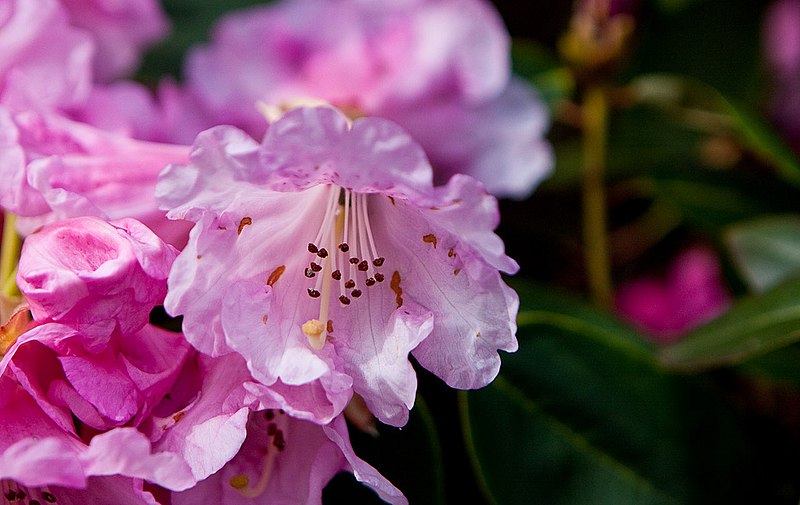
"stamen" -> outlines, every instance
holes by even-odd
[[[358,289],[356,289],[351,292],[351,296],[355,297],[353,298],[358,298],[362,295],[362,291]]]

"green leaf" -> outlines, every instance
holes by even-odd
[[[654,361],[648,345],[641,342],[635,332],[608,315],[545,289],[520,289],[523,306],[520,321],[520,351],[505,358],[501,375],[489,388],[462,395],[462,416],[466,442],[484,490],[497,505],[538,503],[550,505],[648,505],[728,503],[738,492],[734,469],[747,460],[741,451],[740,434],[728,407],[695,377],[668,376]],[[709,482],[726,482],[725,489],[709,486]]]
[[[555,55],[542,45],[529,40],[515,39],[512,45],[512,60],[514,73],[530,82],[541,93],[542,97],[551,109],[558,102],[571,96],[574,91],[575,83],[571,72],[559,62]]]
[[[762,292],[782,282],[800,271],[800,214],[777,216],[766,216],[738,223],[729,228],[725,234],[725,240],[735,264],[750,288],[757,292]]]
[[[716,367],[740,363],[751,357],[758,356],[800,340],[800,277],[795,277],[763,294],[740,300],[726,313],[710,323],[691,332],[677,343],[664,348],[661,355],[663,363],[673,368],[691,370]]]
[[[437,430],[429,408],[423,398],[418,395],[408,423],[401,429],[379,424],[377,428],[380,434],[376,438],[355,429],[350,430],[351,439],[357,454],[376,468],[388,479],[405,494],[411,503],[429,503],[435,505],[445,505],[444,476],[441,447]]]

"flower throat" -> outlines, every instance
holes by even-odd
[[[363,295],[363,290],[384,281],[385,277],[378,269],[384,264],[385,259],[378,254],[370,225],[367,206],[369,195],[356,193],[332,184],[326,188],[328,193],[322,223],[314,239],[307,245],[308,253],[314,255],[304,271],[305,277],[316,280],[313,286],[307,289],[309,297],[320,300],[319,318],[309,320],[301,326],[312,347],[318,350],[323,347],[329,333],[333,333],[333,322],[328,317],[330,297],[337,296],[333,283],[338,284],[338,301],[342,307],[346,307]]]

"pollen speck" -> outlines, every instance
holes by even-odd
[[[285,265],[281,265],[276,268],[269,276],[267,281],[267,285],[271,287],[278,281],[285,271],[286,269]]]
[[[231,487],[235,489],[242,489],[246,488],[249,484],[249,479],[245,474],[240,474],[231,478],[229,482]]]
[[[391,201],[392,205],[396,205],[395,199],[391,196],[388,196],[388,199]]]
[[[428,234],[422,237],[423,242],[432,244],[434,248],[434,250],[437,246],[437,237],[433,234]]]
[[[241,235],[242,232],[245,226],[250,225],[252,225],[252,219],[249,217],[245,217],[241,219],[241,220],[238,227],[237,235]]]
[[[264,315],[262,318],[262,322],[265,326],[268,323],[269,317],[268,315]]]
[[[453,248],[450,248],[448,252],[448,257],[452,258],[456,256],[456,254]]]
[[[396,303],[398,308],[403,305],[403,299],[402,297],[403,291],[400,285],[401,281],[400,275],[398,271],[394,271],[390,283],[390,287],[396,296]]]
[[[454,276],[458,276],[461,271],[461,269],[455,269],[453,273],[454,273]]]

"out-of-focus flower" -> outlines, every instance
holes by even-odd
[[[187,108],[200,108],[206,116],[191,115],[198,124],[181,132],[185,136],[217,124],[233,124],[258,137],[264,132],[264,121],[256,106],[257,101],[281,109],[311,100],[331,103],[355,116],[365,115],[385,117],[399,123],[423,146],[435,170],[435,183],[444,183],[456,172],[478,177],[495,195],[524,197],[551,171],[553,163],[550,147],[542,137],[548,125],[547,110],[530,87],[510,77],[509,38],[498,15],[489,4],[479,0],[414,0],[399,2],[292,0],[231,14],[220,22],[210,45],[193,50],[187,65]]]
[[[158,173],[167,164],[187,160],[189,147],[138,141],[125,136],[111,133],[52,114],[41,114],[31,111],[15,113],[0,109],[0,205],[19,216],[18,228],[26,234],[49,222],[67,218],[91,215],[111,220],[132,217],[142,221],[168,242],[179,244],[185,240],[186,226],[166,219],[155,203],[154,189]]]
[[[161,304],[166,294],[166,280],[171,266],[178,253],[174,248],[164,243],[151,231],[135,220],[127,219],[109,223],[96,218],[86,217],[60,222],[45,226],[26,239],[19,265],[17,283],[28,302],[34,319],[41,323],[53,321],[69,325],[102,341],[113,333],[132,334],[145,326],[153,306]]]
[[[197,505],[210,504],[243,505],[256,503],[321,504],[322,490],[334,475],[341,471],[352,471],[357,479],[372,488],[384,501],[394,504],[408,504],[404,496],[372,467],[356,456],[352,449],[344,420],[340,417],[324,426],[294,419],[275,409],[251,413],[247,425],[247,438],[236,456],[218,472],[187,491],[172,494],[173,505]]]
[[[233,127],[217,127],[198,136],[190,166],[171,167],[163,173],[157,191],[170,217],[196,221],[189,243],[172,268],[165,307],[173,314],[183,314],[185,336],[200,351],[218,356],[235,351],[244,357],[255,379],[264,384],[304,384],[330,375],[352,377],[353,386],[380,420],[397,426],[405,423],[415,398],[416,376],[407,355],[412,351],[419,363],[456,388],[478,388],[490,382],[500,370],[498,350],[513,351],[517,349],[515,317],[518,306],[516,294],[502,282],[499,271],[513,273],[519,267],[503,253],[503,243],[492,231],[498,223],[497,203],[476,180],[457,174],[442,188],[432,187],[432,171],[421,148],[394,123],[378,118],[360,118],[351,124],[343,114],[331,107],[293,109],[271,125],[261,145]]]
[[[778,126],[796,149],[800,148],[800,0],[780,0],[771,5],[765,16],[764,27],[764,36],[765,56],[771,67],[774,79],[774,95],[772,101],[772,115]]]
[[[56,0],[0,0],[0,65],[0,104],[19,109],[23,108],[44,109],[74,105],[86,98],[91,86],[91,65],[94,49],[91,39],[87,34],[70,26],[66,14]]]
[[[135,69],[143,50],[163,37],[168,31],[169,23],[157,0],[59,0],[68,12],[71,24],[90,32],[96,42],[97,54],[94,60],[94,75],[96,80],[103,82],[125,75]]]
[[[678,340],[685,332],[714,318],[726,310],[730,304],[730,296],[724,286],[721,276],[721,269],[717,258],[713,252],[704,248],[693,248],[682,253],[676,258],[663,279],[648,277],[631,281],[621,286],[616,295],[616,308],[626,319],[646,332],[657,342],[666,343]]]

